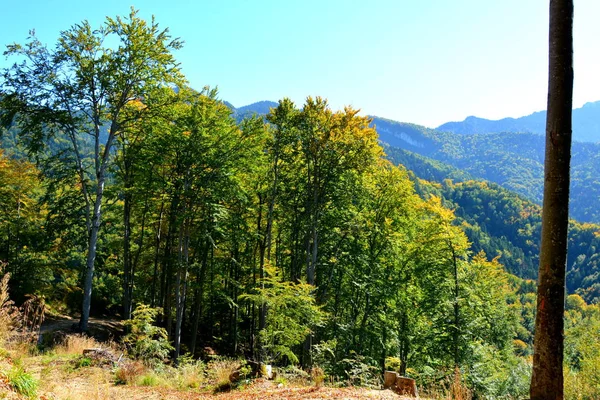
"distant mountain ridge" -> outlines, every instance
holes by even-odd
[[[254,115],[264,115],[269,114],[270,108],[277,107],[279,103],[271,101],[263,100],[255,103],[237,108],[230,103],[226,101],[223,103],[226,105],[232,110],[234,116],[238,122],[242,120],[247,117],[250,117]]]
[[[410,170],[417,169],[424,170],[424,160],[416,155],[443,163],[452,169],[429,169],[423,178],[436,180],[442,173],[456,182],[471,179],[487,180],[524,196],[537,204],[541,204],[543,189],[544,137],[538,132],[529,132],[512,133],[506,130],[500,132],[480,134],[469,134],[455,133],[450,130],[430,129],[422,126],[371,116],[380,137],[380,141],[389,145],[386,151],[390,159],[403,164]],[[582,222],[600,223],[600,148],[600,143],[592,143],[580,141],[573,144],[572,151],[572,168],[570,212],[572,218]],[[253,114],[265,115],[271,107],[276,107],[277,103],[269,101],[262,101],[238,108],[231,106],[233,114],[238,121]],[[600,102],[588,103],[583,107],[572,112],[581,121],[585,113],[588,126],[600,125]],[[536,119],[545,119],[545,112],[537,112],[528,117],[532,127]],[[392,148],[398,148],[415,154],[409,155],[397,152]],[[516,126],[517,119],[513,119],[512,126]],[[493,123],[498,121],[481,120]]]
[[[439,131],[463,134],[480,134],[489,133],[512,132],[531,133],[545,135],[546,111],[539,111],[519,118],[505,118],[498,120],[492,120],[471,116],[460,122],[448,122],[436,128]],[[583,142],[600,142],[600,101],[586,103],[580,108],[573,109],[573,140]]]

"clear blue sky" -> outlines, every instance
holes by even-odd
[[[119,0],[86,1],[64,0],[3,0],[0,28],[0,44],[23,42],[29,29],[34,28],[42,42],[53,45],[59,32],[85,19],[97,26],[106,16],[125,15],[133,4],[145,18],[154,15],[160,24],[185,41],[185,47],[176,54],[192,87],[218,86],[221,97],[238,107],[261,100],[277,100],[286,96],[300,104],[307,95],[319,95],[328,98],[333,108],[351,105],[369,114],[431,126],[473,115],[489,118],[525,115],[545,108],[547,92],[547,44],[548,0],[248,0],[139,0],[134,2]],[[575,74],[574,107],[600,98],[600,0],[575,0]],[[0,68],[7,65],[6,57],[0,56]]]

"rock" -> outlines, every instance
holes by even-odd
[[[263,377],[264,377],[270,380],[275,379],[276,375],[273,370],[271,365],[265,364],[264,363],[261,370]]]

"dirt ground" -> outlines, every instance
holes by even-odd
[[[258,382],[248,387],[218,394],[189,391],[180,391],[158,387],[124,386],[116,386],[110,382],[104,381],[102,377],[89,375],[60,383],[60,387],[55,386],[42,397],[46,399],[81,399],[116,400],[120,399],[137,400],[199,400],[210,399],[231,400],[270,399],[274,400],[327,399],[359,400],[363,399],[382,400],[401,400],[405,398],[389,391],[359,388],[299,387],[279,387],[271,382]]]

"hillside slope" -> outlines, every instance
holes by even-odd
[[[402,123],[375,117],[373,121],[380,135],[380,140],[391,145],[444,163],[468,174],[473,178],[491,181],[522,195],[536,203],[541,204],[543,188],[544,137],[536,134],[526,133],[501,133],[462,135],[438,131],[407,123]],[[578,221],[600,223],[600,178],[600,144],[574,142],[572,150],[572,172],[570,216]]]

